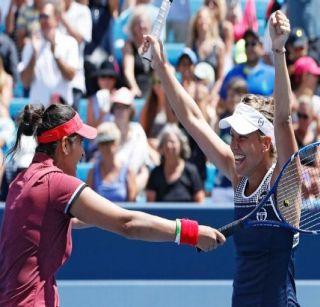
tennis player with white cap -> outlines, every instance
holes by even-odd
[[[228,178],[232,183],[234,189],[235,219],[239,219],[249,213],[266,194],[286,161],[297,149],[290,113],[291,88],[285,58],[285,43],[290,32],[290,22],[282,12],[278,11],[270,16],[269,30],[272,42],[275,64],[275,83],[274,98],[251,95],[245,96],[237,106],[233,115],[220,121],[220,128],[231,127],[231,142],[230,146],[223,142],[208,124],[197,105],[175,78],[163,55],[162,45],[151,36],[146,36],[142,51],[152,48],[152,65],[160,79],[168,99],[178,118],[186,129],[199,145],[206,155]],[[293,256],[294,236],[290,230],[264,227],[257,227],[257,229],[245,229],[236,233],[233,237],[236,249],[236,265],[234,277],[232,307],[289,307],[298,306],[295,289]],[[256,219],[276,219],[277,215],[274,209],[275,202],[271,199],[267,206],[256,214]]]

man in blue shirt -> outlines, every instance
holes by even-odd
[[[227,90],[228,84],[233,78],[238,77],[243,78],[247,83],[248,88],[248,92],[254,94],[258,94],[267,96],[272,95],[274,87],[274,78],[275,76],[273,67],[262,62],[263,50],[263,46],[258,34],[249,28],[244,34],[246,57],[247,55],[247,61],[243,63],[237,65],[229,71],[224,80],[221,88],[220,93],[221,99],[225,100],[227,95]]]

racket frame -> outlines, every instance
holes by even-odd
[[[256,208],[249,213],[243,217],[217,229],[227,237],[231,236],[238,230],[247,228],[252,227],[281,227],[289,229],[296,233],[296,232],[316,235],[320,234],[320,230],[305,230],[297,228],[293,226],[286,222],[278,208],[277,202],[275,197],[274,207],[281,220],[281,221],[273,220],[269,220],[261,221],[248,219],[257,213],[267,202],[275,194],[277,188],[280,180],[283,174],[287,167],[297,156],[313,147],[317,148],[320,144],[320,142],[315,142],[304,147],[299,150],[293,154],[287,161],[282,168],[273,185],[269,192],[265,196],[256,207]]]
[[[151,35],[155,37],[157,39],[159,39],[166,21],[171,5],[173,1],[174,0],[163,0],[159,9],[159,11],[156,19],[154,23],[152,28]],[[151,48],[150,46],[149,48],[143,55],[142,53],[142,58],[150,62],[151,62],[152,59]]]

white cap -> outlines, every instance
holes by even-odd
[[[230,116],[222,119],[219,123],[219,128],[223,129],[231,127],[240,135],[246,135],[258,130],[259,130],[265,135],[270,137],[274,146],[275,144],[274,131],[274,127],[272,123],[263,115],[252,107],[243,103],[239,103],[236,107],[234,114]]]
[[[209,84],[213,84],[215,81],[215,73],[213,67],[209,64],[205,62],[201,62],[196,65],[194,70],[194,74],[198,79],[206,81]]]

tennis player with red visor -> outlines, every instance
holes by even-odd
[[[137,211],[126,210],[110,202],[96,193],[83,182],[75,177],[76,165],[83,155],[82,138],[94,139],[97,133],[96,129],[83,123],[78,115],[71,107],[57,104],[45,108],[26,105],[19,123],[16,142],[11,152],[15,153],[19,145],[22,134],[35,136],[39,143],[31,165],[17,176],[10,186],[6,203],[0,239],[0,307],[33,306],[59,306],[58,293],[54,275],[69,257],[72,249],[71,232],[72,226],[79,228],[93,225],[129,238],[148,241],[169,241],[196,246],[205,251],[214,249],[225,241],[224,236],[213,228],[200,225],[195,221],[184,219],[173,221]]]

